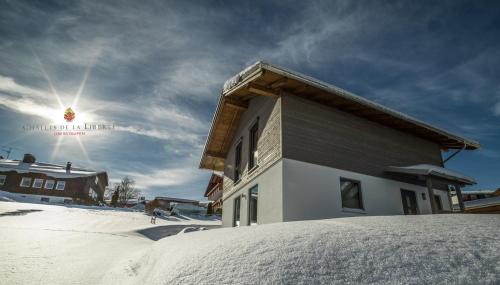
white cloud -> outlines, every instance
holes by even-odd
[[[500,102],[498,102],[494,105],[493,110],[494,115],[499,116],[500,116]]]

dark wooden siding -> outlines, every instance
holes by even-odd
[[[388,166],[405,166],[425,163],[442,166],[442,160],[440,148],[437,144],[397,130],[390,128],[333,108],[299,97],[286,93],[282,98],[283,157],[360,173],[379,177],[394,178],[383,171]]]
[[[0,172],[0,175],[6,175],[6,180],[4,185],[0,185],[0,190],[16,193],[50,196],[70,197],[74,198],[85,199],[88,197],[89,187],[93,182],[94,184],[95,176],[88,177],[70,178],[58,179],[42,173],[19,173],[12,171],[7,172]],[[53,189],[44,189],[46,179],[47,180],[54,180],[57,184],[57,181],[66,181],[65,190],[55,190],[55,184]],[[31,185],[30,187],[21,187],[20,184],[22,177],[28,177],[32,178]],[[35,178],[43,179],[43,183],[42,188],[33,188],[32,186]],[[105,186],[103,184],[98,186],[99,192],[103,196]]]

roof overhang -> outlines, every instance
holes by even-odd
[[[425,164],[417,165],[402,167],[391,166],[386,169],[387,172],[417,176],[422,177],[435,177],[449,181],[458,183],[464,185],[471,185],[476,184],[474,179],[454,171],[449,170],[438,166]]]
[[[222,171],[224,167],[224,160],[238,126],[241,115],[248,106],[248,101],[255,96],[263,96],[278,97],[284,92],[290,93],[351,113],[355,115],[416,136],[439,144],[442,149],[464,149],[473,150],[481,147],[478,142],[465,138],[431,125],[334,86],[290,70],[259,61],[244,70],[226,82],[217,107],[207,139],[200,163],[200,168]]]

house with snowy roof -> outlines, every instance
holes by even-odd
[[[222,213],[222,203],[223,181],[223,176],[216,173],[212,173],[205,191],[204,197],[207,197],[210,202],[208,206],[208,213]]]
[[[442,153],[451,149],[456,152],[480,148],[479,143],[431,125],[334,86],[296,72],[264,62],[257,62],[228,80],[224,85],[211,126],[200,162],[200,168],[223,172],[223,226],[240,226],[301,220],[370,215],[427,214],[452,211],[450,189],[456,191],[462,210],[461,187],[475,183],[474,179],[467,176],[445,168]]]
[[[99,201],[103,201],[105,189],[108,184],[108,177],[106,172],[74,167],[73,167],[70,161],[65,165],[37,162],[35,156],[31,154],[25,154],[22,160],[16,160],[0,159],[0,191],[4,191],[1,195],[18,201],[35,202],[62,203],[87,203]]]

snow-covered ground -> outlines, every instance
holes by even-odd
[[[0,284],[115,284],[115,281],[103,282],[103,278],[114,266],[118,266],[124,273],[120,278],[134,277],[134,261],[140,258],[155,243],[154,239],[166,232],[167,226],[199,225],[210,226],[219,225],[221,221],[182,219],[178,221],[169,221],[158,219],[155,226],[150,223],[150,218],[145,213],[86,207],[73,207],[11,202],[0,202]]]
[[[158,220],[157,229],[149,223],[149,218],[140,213],[71,208],[55,206],[0,202],[0,283],[11,284],[353,284],[361,283],[397,284],[500,284],[500,215],[436,215],[347,218],[263,225],[252,227],[213,229],[207,231],[184,233],[157,240],[139,233],[150,230],[154,232],[172,225],[203,224],[209,226],[219,222],[187,220],[182,222]],[[23,213],[15,211],[33,209],[43,210]]]

